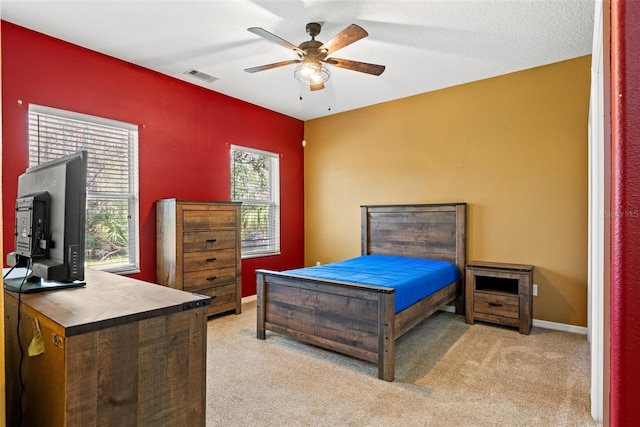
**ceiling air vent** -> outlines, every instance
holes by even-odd
[[[184,72],[184,74],[189,75],[196,78],[204,81],[208,83],[212,83],[218,80],[220,80],[216,77],[208,74],[194,69],[189,69],[188,71]]]

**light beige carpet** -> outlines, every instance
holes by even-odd
[[[208,323],[207,384],[207,426],[586,426],[598,426],[589,414],[589,346],[584,336],[537,328],[527,337],[513,329],[483,324],[466,325],[462,316],[439,311],[399,339],[396,345],[396,380],[388,383],[377,378],[377,369],[374,365],[297,342],[269,331],[265,342],[256,338],[255,302],[243,304],[243,314],[212,318]]]

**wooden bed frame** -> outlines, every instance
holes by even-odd
[[[455,263],[461,271],[460,279],[400,312],[394,313],[394,289],[297,276],[283,272],[257,270],[257,338],[266,339],[265,331],[269,330],[301,341],[377,364],[379,378],[389,381],[394,381],[395,361],[395,340],[441,307],[455,300],[456,313],[464,314],[464,272],[466,257],[466,203],[442,204],[361,206],[362,229],[361,250],[362,255],[375,254],[395,255],[446,260]]]

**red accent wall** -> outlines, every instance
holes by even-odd
[[[611,351],[610,382],[610,426],[638,425],[638,385],[640,381],[640,364],[638,360],[640,353],[640,272],[640,171],[640,25],[640,3],[636,0],[612,0],[612,18],[612,170],[611,289],[611,317],[610,321]]]
[[[301,267],[304,262],[304,233],[303,154],[301,143],[304,133],[304,122],[149,70],[42,34],[2,21],[3,146],[2,163],[4,218],[3,240],[5,251],[13,247],[14,205],[18,175],[24,171],[28,162],[27,117],[29,104],[36,104],[114,119],[139,125],[140,251],[141,273],[134,276],[145,281],[155,281],[155,200],[165,198],[226,201],[230,199],[230,145],[235,144],[279,153],[281,180],[281,255],[243,260],[243,296],[255,294],[255,269],[264,268],[278,270]]]

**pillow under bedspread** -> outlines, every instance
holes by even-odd
[[[399,312],[459,279],[460,273],[456,265],[450,262],[438,260],[382,255],[368,255],[313,267],[290,270],[287,273],[308,277],[392,288],[396,289],[395,296],[395,313]]]

